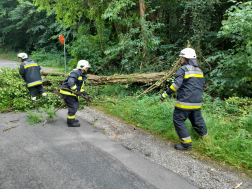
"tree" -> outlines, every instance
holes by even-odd
[[[10,44],[16,43],[15,37],[18,32],[19,31],[12,31],[14,35],[8,35],[8,31],[3,30],[11,24],[13,24],[13,23],[10,19],[9,21],[10,16],[10,12],[14,10],[17,7],[18,3],[16,0],[7,0],[3,1],[0,1],[0,37],[0,45],[6,46],[10,41]]]
[[[251,36],[252,26],[251,24],[252,20],[252,1],[244,3],[238,3],[227,10],[225,15],[227,19],[222,21],[222,29],[218,35],[221,38],[228,38],[231,42],[232,46],[228,50],[215,53],[215,56],[210,57],[208,61],[216,61],[218,65],[211,74],[213,83],[222,91],[224,96],[242,95],[247,96],[252,94],[252,83],[251,85],[252,77],[252,57],[250,56],[252,53],[252,34]]]

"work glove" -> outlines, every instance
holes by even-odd
[[[84,97],[86,101],[91,101],[91,97],[87,94],[89,93],[84,92],[86,91],[82,92],[78,91],[77,94],[78,92],[78,96],[83,96]]]
[[[87,94],[89,93],[86,93],[85,91],[81,93],[83,94],[86,101],[91,101],[91,97]]]
[[[81,93],[85,96],[88,96],[88,92],[87,94],[85,91]]]
[[[162,94],[161,95],[160,100],[162,101],[166,100],[164,99],[169,95],[165,92]]]

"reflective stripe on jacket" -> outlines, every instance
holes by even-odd
[[[75,69],[71,72],[70,72],[66,79],[63,83],[61,88],[60,93],[64,95],[68,95],[77,97],[77,95],[66,90],[63,89],[65,88],[69,88],[67,89],[75,88],[75,84],[76,86],[76,90],[81,92],[85,92],[84,91],[85,80],[87,79],[86,74],[82,73],[81,70],[77,69]]]
[[[166,93],[169,95],[177,91],[177,102],[175,106],[176,108],[183,109],[200,109],[202,100],[203,89],[205,85],[205,82],[204,75],[202,71],[199,67],[195,67],[186,63],[185,63],[177,70],[173,84],[167,89]]]
[[[38,85],[42,85],[42,80],[40,72],[40,66],[35,62],[29,59],[26,59],[21,63],[19,71],[20,74],[27,84],[27,87],[33,87]]]

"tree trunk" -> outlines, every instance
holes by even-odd
[[[134,74],[126,75],[120,75],[104,76],[100,76],[87,74],[87,83],[92,86],[108,84],[108,85],[112,84],[116,84],[118,83],[122,84],[139,83],[143,83],[145,84],[158,81],[164,76],[168,74],[167,72],[155,72],[151,73]],[[67,76],[67,74],[61,73],[53,73],[41,72],[41,75],[45,76],[49,75],[56,76]],[[51,84],[50,81],[45,81],[44,80],[43,85],[49,85]],[[60,80],[60,82],[63,82],[65,80]]]
[[[144,33],[144,21],[147,19],[143,18],[143,17],[145,13],[145,0],[140,0],[139,3],[140,14],[141,24],[141,29],[143,36],[143,43],[146,43],[144,44],[148,43],[145,38]],[[147,59],[146,58],[145,53],[146,55],[145,51],[145,47],[143,45],[142,49],[143,53],[142,51],[143,55],[143,60],[145,63]],[[142,63],[141,61],[140,70],[142,67]]]

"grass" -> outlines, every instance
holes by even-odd
[[[218,99],[212,103],[207,95],[204,98],[205,102],[202,108],[202,114],[206,123],[209,135],[209,139],[205,141],[202,141],[197,133],[193,129],[189,120],[186,120],[186,124],[191,134],[193,145],[192,153],[198,153],[202,156],[211,158],[222,164],[228,165],[234,168],[242,170],[251,175],[252,165],[252,135],[251,137],[252,128],[249,124],[252,117],[251,115],[236,114],[234,115],[227,112],[233,112],[225,106],[228,101],[222,101]],[[107,103],[97,105],[97,108],[101,109],[107,113],[121,118],[128,123],[136,126],[173,143],[179,143],[180,141],[174,128],[173,123],[173,113],[176,100],[175,98],[168,98],[165,102],[161,102],[159,98],[158,91],[140,98],[128,101],[121,101],[124,99],[130,98],[142,92],[141,88],[137,89],[127,88],[121,85],[113,85],[115,86],[95,87],[89,87],[85,90],[89,92],[94,96],[99,96],[104,99],[109,98],[113,98],[117,104],[115,105]],[[238,108],[234,107],[234,111]],[[244,119],[248,121],[240,121]]]
[[[19,61],[17,58],[17,53],[12,51],[8,51],[1,48],[0,49],[0,58],[7,59],[8,60]]]

